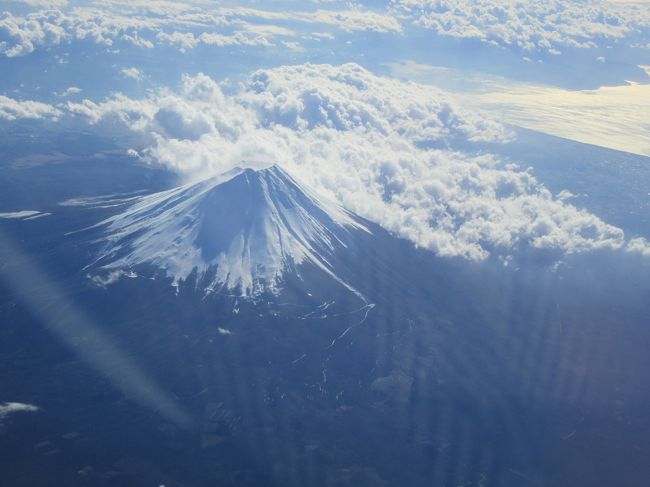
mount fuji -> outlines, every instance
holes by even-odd
[[[507,263],[496,256],[480,262],[441,257],[343,209],[300,184],[280,168],[239,169],[177,188],[173,174],[127,159],[118,171],[111,158],[90,166],[85,159],[37,168],[41,183],[31,193],[44,201],[23,206],[52,214],[38,219],[3,219],[0,236],[7,235],[0,258],[0,378],[6,400],[34,405],[39,411],[0,421],[5,485],[136,486],[164,485],[341,486],[522,485],[522,475],[539,485],[622,485],[599,472],[577,470],[563,481],[547,467],[555,461],[539,452],[580,451],[596,462],[608,457],[613,470],[638,473],[639,482],[622,481],[624,485],[646,485],[642,442],[612,455],[611,445],[650,436],[646,407],[650,400],[644,373],[650,367],[648,313],[650,266],[638,256],[604,251],[566,256],[562,265],[552,265],[534,249],[519,249]],[[0,194],[10,194],[19,171],[5,168]],[[38,191],[47,183],[62,192]]]
[[[104,248],[93,266],[115,278],[124,275],[132,275],[136,266],[148,264],[163,270],[176,286],[184,282],[192,282],[207,293],[223,290],[243,296],[256,296],[267,291],[277,295],[287,272],[300,278],[300,270],[307,264],[314,266],[355,294],[361,295],[338,275],[331,262],[336,251],[346,248],[353,232],[370,233],[369,227],[362,220],[335,203],[318,196],[309,189],[302,186],[277,165],[258,170],[236,168],[215,177],[169,190],[135,198],[126,210],[100,222],[96,227],[101,229]]]

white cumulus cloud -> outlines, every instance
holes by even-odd
[[[0,119],[10,120],[11,121],[19,119],[56,119],[61,115],[61,111],[52,105],[32,100],[18,100],[0,95]]]
[[[183,52],[190,50],[201,44],[221,47],[226,46],[279,46],[287,42],[295,42],[301,35],[296,31],[308,29],[313,25],[349,32],[373,31],[382,33],[401,32],[401,23],[390,14],[364,9],[358,6],[351,8],[279,11],[237,7],[207,7],[201,3],[104,1],[87,6],[66,7],[65,2],[55,6],[60,9],[35,10],[24,15],[15,15],[7,11],[0,15],[0,53],[8,57],[24,56],[38,49],[76,41],[88,40],[101,45],[111,46],[118,42],[125,42],[143,48],[152,48],[160,46],[176,46]]]
[[[164,164],[193,180],[243,165],[260,166],[277,163],[314,189],[335,199],[349,209],[416,243],[441,255],[483,259],[491,253],[507,253],[521,245],[570,253],[602,248],[621,248],[625,243],[623,231],[553,195],[529,172],[503,162],[488,154],[476,155],[442,148],[455,141],[508,141],[511,133],[499,123],[482,113],[461,109],[444,93],[434,88],[379,77],[354,64],[338,66],[308,64],[256,71],[231,94],[225,94],[223,87],[205,75],[185,76],[178,91],[162,89],[138,101],[119,95],[102,102],[68,103],[67,109],[95,124],[118,125],[141,136],[145,146],[144,156]]]
[[[417,25],[434,31],[440,35],[458,38],[472,38],[507,48],[515,47],[525,51],[535,51],[558,55],[566,47],[586,48],[597,47],[638,34],[650,37],[650,13],[645,5],[617,4],[602,0],[575,1],[571,0],[550,0],[546,1],[524,0],[515,2],[508,0],[392,0],[390,9],[401,19],[412,21]]]
[[[650,257],[650,243],[645,238],[641,237],[637,237],[632,239],[628,242],[627,249],[631,252],[640,254],[645,257]]]
[[[559,56],[565,48],[609,47],[621,41],[637,48],[650,44],[650,12],[646,5],[639,3],[616,3],[603,0],[553,0],[542,2],[531,0],[513,1],[505,0],[391,0],[385,8],[366,8],[357,3],[331,3],[325,8],[316,8],[307,4],[283,10],[244,7],[209,6],[202,2],[153,2],[106,0],[88,5],[69,5],[64,1],[34,1],[31,6],[47,5],[58,9],[35,10],[24,15],[14,15],[6,11],[0,17],[0,53],[10,57],[25,55],[37,49],[72,41],[87,40],[109,46],[119,41],[146,48],[172,44],[185,52],[203,43],[215,46],[281,46],[283,42],[295,42],[316,27],[322,33],[315,36],[322,40],[332,40],[333,32],[373,32],[386,35],[401,34],[408,36],[413,25],[432,30],[438,35],[456,38],[475,39],[508,49],[515,48],[527,53],[536,52]]]
[[[126,67],[121,69],[121,73],[123,77],[133,79],[137,81],[144,79],[144,73],[139,69],[135,67]]]

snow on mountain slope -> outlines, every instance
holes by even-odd
[[[323,200],[301,186],[277,165],[258,170],[238,168],[207,180],[139,198],[126,211],[97,224],[103,230],[106,246],[95,264],[105,271],[117,271],[146,263],[164,269],[177,285],[196,272],[197,283],[208,292],[220,287],[249,296],[265,291],[278,292],[284,272],[298,272],[297,266],[308,262],[320,268],[341,284],[355,291],[336,276],[328,259],[336,248],[345,247],[346,235],[352,230],[370,231],[351,214],[337,204]]]

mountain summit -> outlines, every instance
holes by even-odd
[[[177,283],[193,278],[208,292],[221,288],[247,296],[257,295],[264,291],[277,292],[286,272],[294,272],[299,275],[299,266],[309,262],[349,288],[336,274],[330,263],[330,258],[336,249],[345,247],[350,231],[369,231],[355,216],[335,203],[324,200],[302,186],[277,165],[258,170],[237,168],[204,181],[141,197],[123,212],[103,221],[97,225],[104,233],[102,239],[106,244],[96,263],[102,269],[112,271],[128,269],[141,264],[149,264],[162,269]]]

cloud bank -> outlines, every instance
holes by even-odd
[[[460,256],[477,260],[525,246],[568,253],[604,248],[620,248],[626,243],[622,231],[554,196],[528,172],[488,154],[475,155],[444,148],[458,141],[507,141],[512,136],[504,126],[482,113],[464,110],[444,93],[431,87],[379,77],[354,64],[338,66],[308,64],[256,71],[237,87],[220,85],[205,75],[184,76],[177,92],[162,88],[139,100],[117,95],[98,103],[89,100],[61,105],[68,115],[103,130],[122,130],[141,138],[143,149],[138,156],[168,166],[189,180],[202,178],[242,165],[259,167],[277,163],[303,182],[360,215],[417,244],[445,256]]]
[[[401,32],[401,24],[391,15],[362,8],[358,6],[336,9],[323,9],[279,11],[239,7],[233,8],[205,6],[200,3],[105,1],[94,5],[65,8],[65,4],[51,5],[60,9],[35,10],[23,15],[15,15],[8,11],[0,14],[0,53],[8,57],[24,56],[40,49],[78,41],[90,41],[100,45],[111,46],[121,42],[148,49],[164,46],[174,46],[183,52],[193,49],[202,44],[212,46],[286,46],[288,42],[297,43],[316,26],[337,32],[371,32],[388,33]],[[319,39],[331,39],[332,33]]]
[[[183,52],[202,46],[278,47],[299,50],[302,44],[312,42],[331,42],[343,34],[372,33],[388,36],[409,37],[415,27],[424,28],[439,36],[461,39],[473,39],[528,56],[535,54],[546,56],[558,55],[569,49],[624,47],[628,52],[632,49],[644,51],[650,48],[650,11],[646,5],[637,3],[617,3],[604,0],[554,0],[542,2],[531,0],[514,1],[506,0],[393,0],[380,7],[368,8],[357,2],[329,2],[315,6],[308,3],[288,3],[283,10],[237,6],[231,7],[210,5],[200,1],[174,2],[153,2],[106,0],[88,5],[57,2],[31,2],[33,10],[25,14],[1,13],[0,18],[0,53],[8,57],[24,56],[40,49],[80,41],[88,41],[109,47],[124,43],[146,49],[172,46]],[[641,61],[644,54],[632,54]]]
[[[485,113],[461,107],[446,93],[432,87],[380,77],[353,63],[340,66],[303,64],[256,71],[238,85],[219,84],[206,75],[183,76],[178,90],[160,88],[137,100],[118,93],[102,101],[83,100],[62,102],[55,106],[37,102],[22,102],[0,97],[0,116],[7,118],[42,118],[80,126],[140,141],[132,156],[167,166],[188,181],[203,179],[238,166],[261,167],[277,164],[320,193],[399,236],[444,256],[459,256],[480,261],[492,254],[505,255],[525,246],[559,253],[572,253],[604,248],[617,249],[627,246],[623,231],[555,196],[529,172],[489,154],[472,154],[454,149],[473,141],[508,142],[512,136],[508,129]],[[633,240],[626,249],[638,251],[640,243]]]
[[[605,47],[620,41],[627,41],[631,46],[650,41],[650,12],[646,5],[614,3],[602,0],[553,0],[547,1],[523,0],[515,2],[506,0],[391,0],[390,11],[404,21],[409,21],[421,27],[429,29],[442,36],[465,39],[475,39],[504,48],[516,48],[524,52],[539,52],[559,55],[565,48],[588,48]]]

